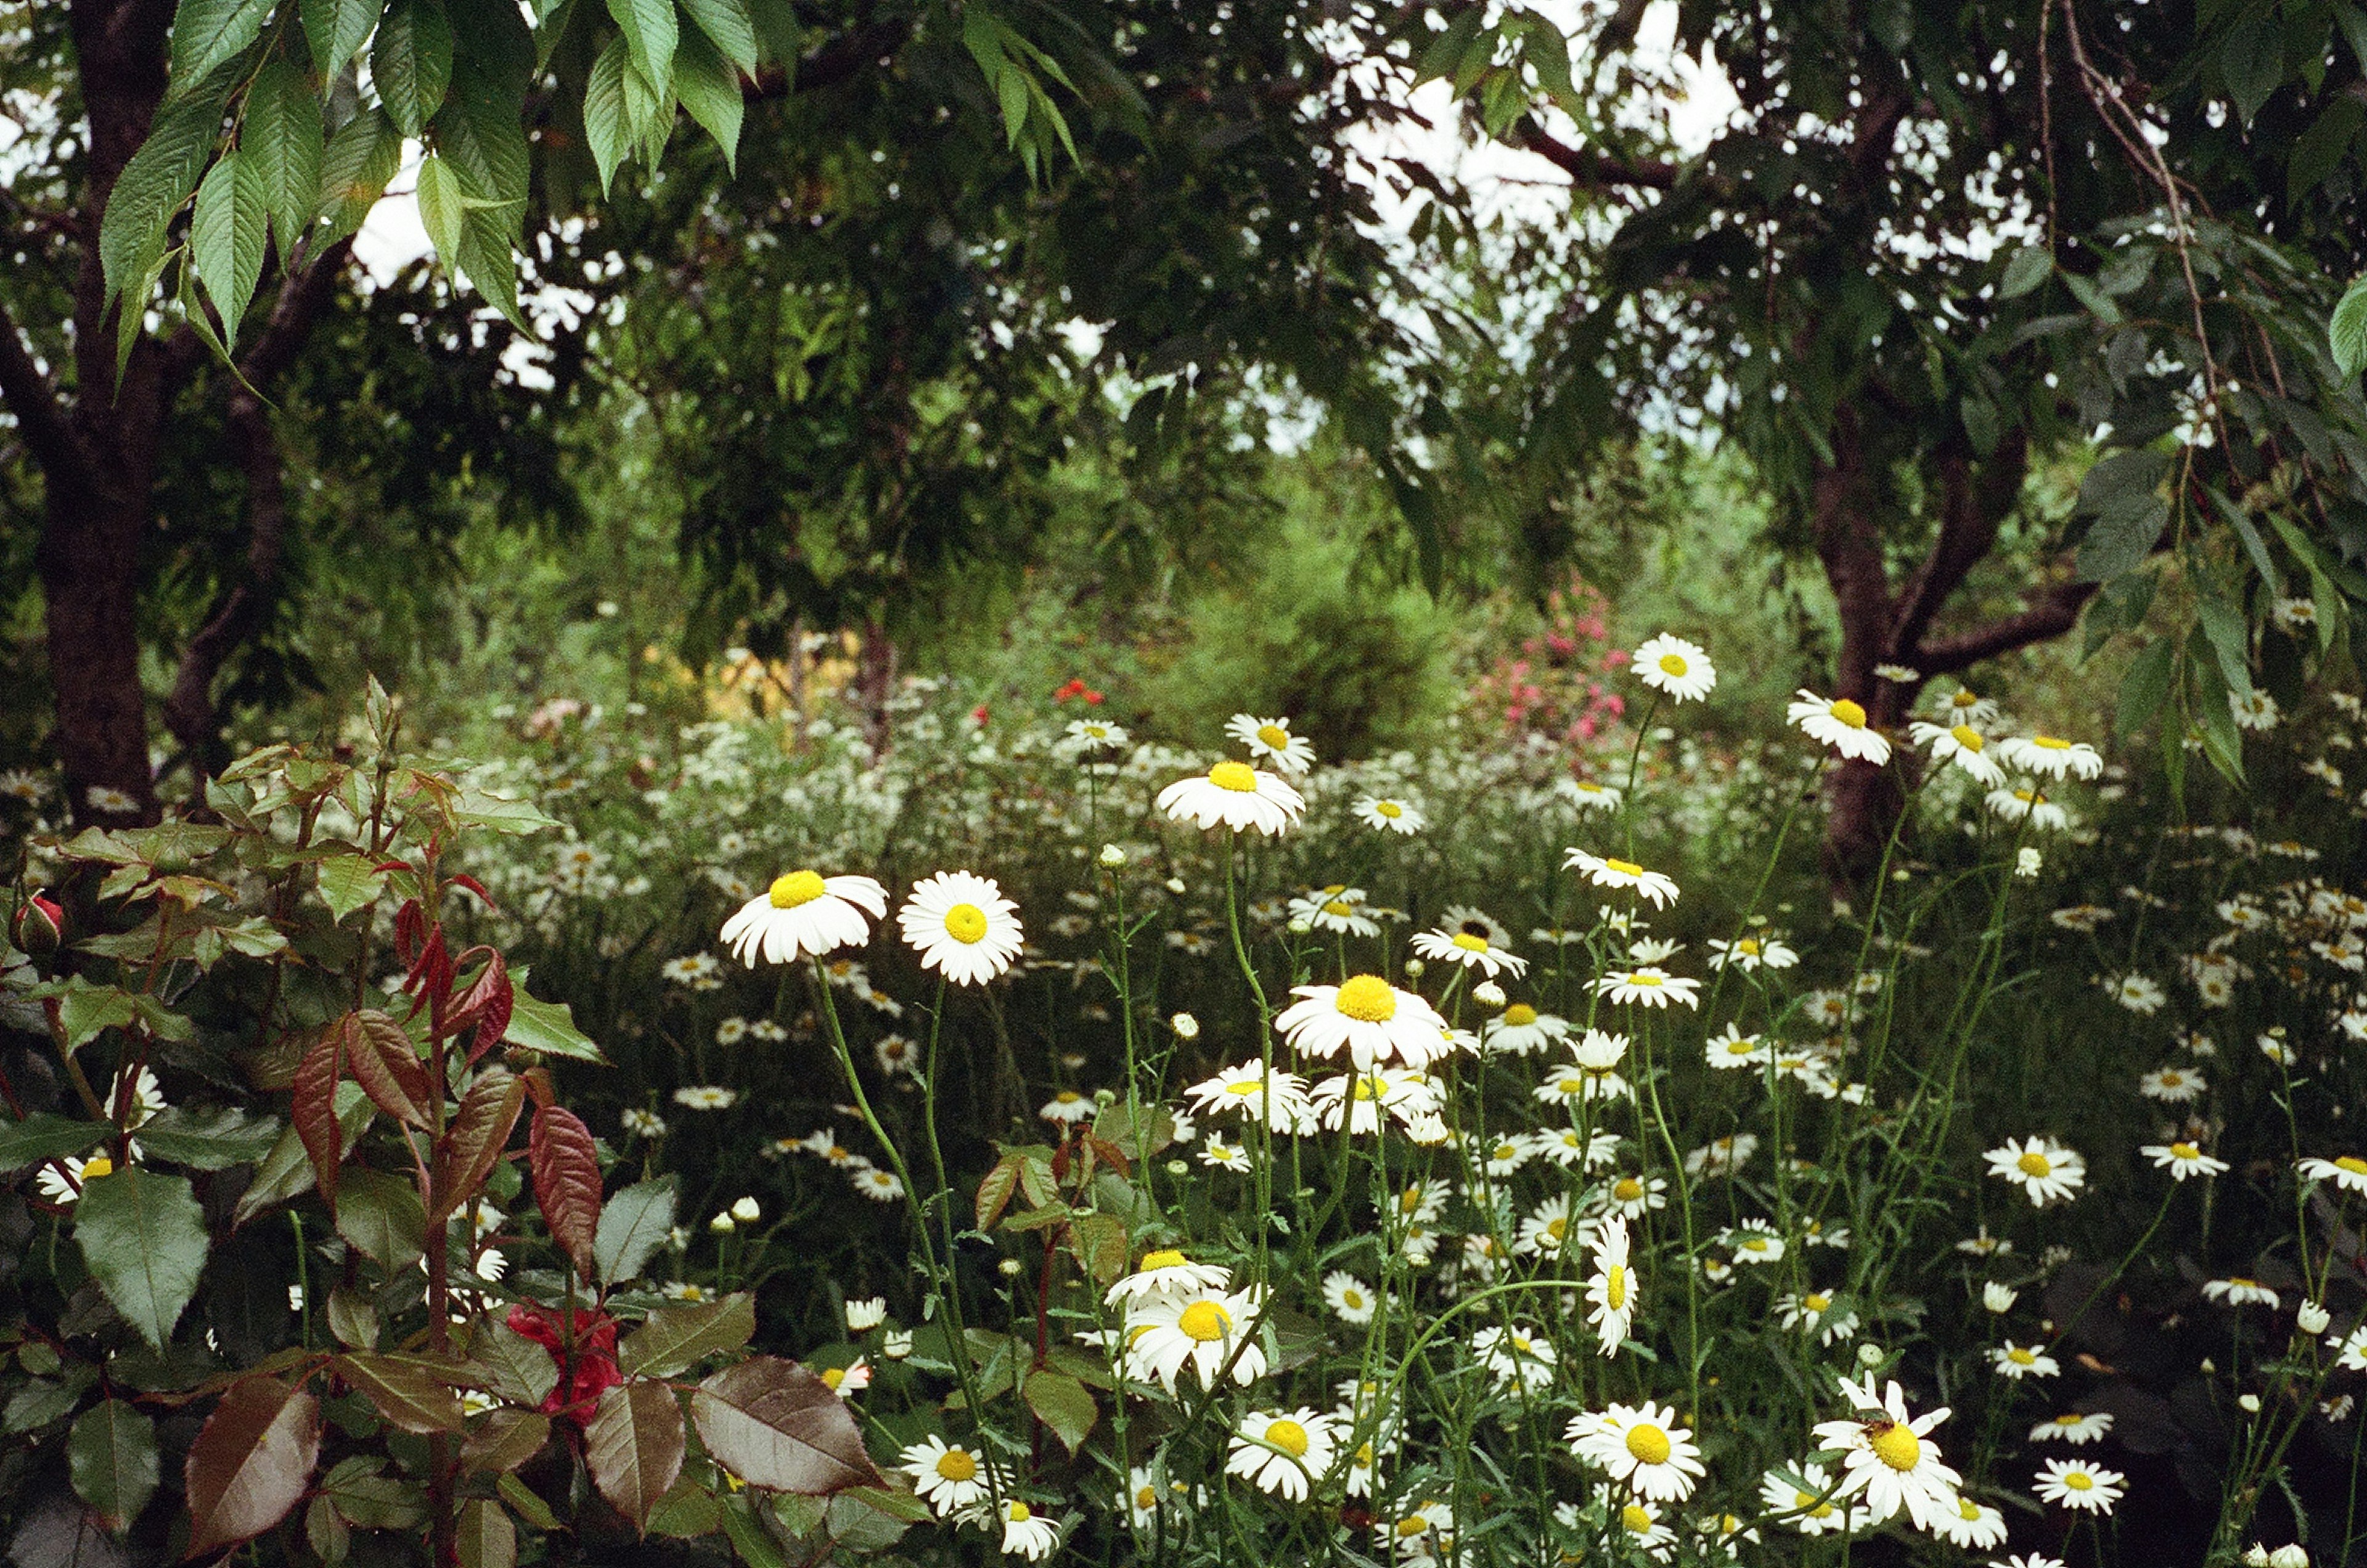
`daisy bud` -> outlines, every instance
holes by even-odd
[[[1096,1105],[1106,1110],[1116,1102],[1115,1091],[1106,1088],[1095,1089],[1093,1099]]]
[[[1099,863],[1106,869],[1118,869],[1124,865],[1126,859],[1125,851],[1116,843],[1104,843],[1099,854]]]
[[[2296,1314],[2296,1325],[2304,1334],[2315,1336],[2325,1331],[2330,1325],[2330,1314],[2324,1306],[2315,1301],[2304,1300],[2298,1306]]]
[[[1982,1299],[1985,1308],[1991,1313],[2001,1315],[2010,1310],[2018,1299],[2018,1291],[1996,1281],[1984,1283]]]
[[[738,1226],[730,1212],[718,1212],[710,1220],[708,1227],[713,1234],[723,1235],[732,1233]]]
[[[730,1210],[731,1216],[737,1223],[749,1224],[756,1222],[761,1216],[761,1210],[757,1201],[751,1196],[743,1196],[733,1203]]]
[[[2289,1543],[2276,1549],[2268,1555],[2269,1568],[2309,1568],[2309,1560],[2305,1550],[2297,1543]]]
[[[1165,881],[1164,886],[1171,894],[1180,896],[1186,892],[1186,885],[1181,876],[1172,876]]]
[[[1501,1009],[1507,1005],[1508,997],[1501,987],[1492,981],[1484,981],[1473,988],[1472,996],[1474,1000],[1481,1006],[1493,1010]]]
[[[2262,1405],[2258,1394],[2246,1393],[2239,1396],[2237,1402],[2239,1407],[2248,1414],[2258,1414]]]
[[[2018,852],[2014,874],[2025,878],[2033,878],[2038,875],[2043,864],[2043,857],[2036,848],[2024,847]]]
[[[46,955],[55,952],[61,942],[64,918],[62,906],[40,894],[35,894],[16,912],[12,933],[16,944],[28,954]]]
[[[1867,1342],[1860,1345],[1857,1351],[1857,1359],[1862,1367],[1870,1370],[1879,1367],[1886,1358],[1886,1353],[1877,1344]]]
[[[1404,972],[1410,979],[1419,979],[1424,972],[1424,964],[1420,958],[1408,958],[1404,964]]]
[[[2254,1543],[2244,1554],[2241,1561],[2245,1568],[2268,1568],[2271,1561],[2267,1549],[2259,1543]]]
[[[1007,1258],[1001,1260],[998,1266],[999,1270],[1005,1278],[1017,1278],[1023,1271],[1023,1266],[1018,1259]]]
[[[901,1359],[910,1355],[914,1341],[912,1330],[889,1330],[883,1337],[882,1353],[889,1359]]]
[[[1303,936],[1310,933],[1312,930],[1311,921],[1304,917],[1294,917],[1286,924],[1286,929],[1291,935]]]
[[[1165,1164],[1166,1172],[1172,1178],[1182,1178],[1189,1174],[1188,1163],[1181,1159],[1172,1159]]]
[[[1170,1021],[1172,1029],[1180,1039],[1187,1042],[1195,1040],[1200,1032],[1200,1026],[1195,1017],[1188,1011],[1179,1011],[1172,1015]]]
[[[2204,1357],[2200,1363],[2199,1370],[2205,1376],[2215,1375],[2216,1370],[2215,1363],[2212,1358]]]

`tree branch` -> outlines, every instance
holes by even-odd
[[[1523,120],[1517,126],[1518,144],[1568,172],[1577,188],[1592,190],[1613,186],[1667,190],[1674,186],[1680,168],[1673,161],[1625,159],[1601,151],[1573,147],[1548,133],[1533,120]]]
[[[86,481],[89,457],[70,424],[51,381],[35,362],[5,303],[0,305],[0,399],[15,416],[20,433],[51,486],[78,485]]]
[[[320,314],[341,280],[350,257],[353,241],[348,236],[309,262],[302,273],[283,281],[264,330],[239,362],[239,369],[250,384],[259,389],[275,379],[286,369],[309,336]]]
[[[2097,583],[2077,581],[2056,584],[2032,607],[1974,630],[1923,645],[1913,655],[1915,667],[1926,675],[1958,672],[1979,661],[2066,633],[2076,624],[2086,602],[2098,591]]]
[[[747,95],[753,98],[778,98],[800,92],[840,85],[903,44],[911,35],[910,24],[900,19],[863,24],[836,36],[797,61],[791,69],[772,68],[761,71]]]
[[[2028,463],[2025,434],[2017,429],[2000,440],[1999,447],[1975,475],[1969,450],[1961,441],[1950,440],[1936,456],[1942,481],[1942,519],[1938,536],[1900,597],[1887,637],[1887,654],[1901,662],[1910,662],[1907,653],[1920,645],[1938,611],[1995,545],[2003,521],[2017,502]]]
[[[1836,677],[1835,694],[1867,703],[1874,694],[1874,665],[1887,657],[1886,640],[1893,612],[1883,543],[1868,492],[1871,481],[1854,411],[1845,406],[1835,410],[1830,436],[1833,463],[1817,466],[1811,488],[1812,523],[1815,547],[1835,597],[1842,629]]]

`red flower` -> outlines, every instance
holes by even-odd
[[[572,1372],[567,1361],[568,1347],[561,1313],[544,1307],[522,1303],[511,1307],[506,1325],[515,1332],[545,1347],[561,1371],[561,1380],[540,1406],[542,1414],[570,1417],[580,1426],[588,1424],[601,1392],[624,1381],[617,1359],[617,1325],[612,1317],[600,1309],[579,1309],[572,1314]]]
[[[1100,705],[1105,701],[1105,694],[1098,690],[1084,687],[1081,694],[1087,705]]]

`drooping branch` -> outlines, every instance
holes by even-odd
[[[1926,675],[1958,672],[1981,660],[2065,634],[2077,624],[2081,609],[2097,590],[2098,583],[2068,581],[2056,585],[2027,609],[1970,631],[1922,645],[1913,655],[1916,667]]]
[[[1613,186],[1666,190],[1674,187],[1680,168],[1670,160],[1625,158],[1596,149],[1576,148],[1546,132],[1533,120],[1523,120],[1518,128],[1520,144],[1569,174],[1577,187],[1592,190]]]
[[[32,356],[5,305],[0,305],[0,400],[14,415],[22,438],[51,485],[80,485],[87,479],[88,456],[74,433],[50,379]]]
[[[1929,553],[1916,569],[1899,600],[1887,637],[1888,658],[1921,669],[1914,655],[1942,606],[1995,547],[2004,520],[2016,505],[2027,469],[2026,433],[2018,428],[2002,437],[1996,451],[1975,471],[1969,448],[1953,440],[1936,455],[1942,491],[1940,528]]]

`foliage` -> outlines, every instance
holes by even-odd
[[[636,1283],[672,1216],[671,1188],[641,1182],[603,1202],[607,1151],[558,1097],[551,1064],[601,1059],[567,1011],[528,996],[497,948],[460,934],[492,912],[482,884],[454,863],[481,838],[549,827],[532,805],[489,795],[400,755],[394,705],[373,685],[368,752],[354,762],[277,746],[243,758],[210,783],[207,816],[128,830],[91,829],[43,852],[77,895],[6,957],[6,1022],[47,1039],[0,1079],[12,1116],[0,1132],[11,1169],[36,1169],[35,1194],[9,1193],[5,1223],[21,1241],[46,1225],[53,1241],[11,1269],[11,1344],[25,1378],[11,1393],[6,1463],[17,1498],[41,1497],[60,1467],[98,1530],[201,1556],[268,1536],[277,1555],[341,1562],[358,1531],[425,1529],[438,1561],[515,1562],[517,1527],[646,1529],[663,1506],[670,1533],[764,1540],[774,1494],[818,1496],[882,1483],[837,1395],[790,1361],[737,1354],[757,1328],[747,1297],[682,1308]],[[38,1509],[16,1536],[19,1561],[51,1562]],[[391,963],[391,1011],[371,1005],[379,968]],[[730,1362],[694,1385],[687,1375],[721,1357]]]

